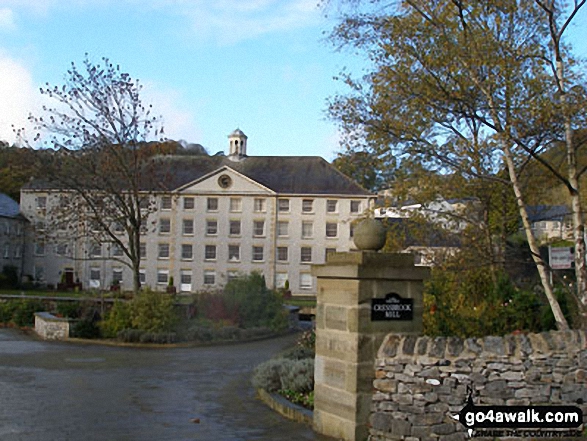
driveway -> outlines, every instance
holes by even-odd
[[[284,419],[256,399],[249,380],[254,367],[293,342],[295,338],[291,336],[251,343],[214,347],[150,349],[121,348],[78,344],[41,342],[16,330],[0,329],[0,439],[4,441],[99,441],[264,440],[326,440],[311,431],[307,426]]]

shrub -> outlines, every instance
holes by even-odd
[[[228,309],[238,311],[239,326],[246,328],[261,326],[266,326],[276,330],[281,330],[287,328],[287,314],[283,307],[283,302],[280,294],[267,288],[264,277],[260,274],[255,272],[248,275],[236,278],[228,282],[223,293]]]
[[[68,318],[79,318],[81,314],[81,308],[78,302],[62,301],[57,301],[56,312],[62,316]]]
[[[103,336],[107,338],[113,338],[118,336],[123,331],[132,327],[131,312],[130,304],[122,301],[115,301],[111,309],[106,315],[105,319],[100,322],[100,326]]]
[[[13,301],[0,301],[0,323],[7,324],[11,322],[15,310],[17,306],[17,302]]]
[[[23,327],[29,327],[34,326],[34,313],[46,310],[46,308],[43,302],[39,300],[34,299],[28,300],[29,299],[16,302],[16,306],[13,312],[12,321],[16,326]]]
[[[301,346],[295,346],[289,349],[288,349],[282,353],[280,357],[283,358],[293,360],[301,360],[310,358],[314,358],[315,354],[314,350],[310,348]]]
[[[9,289],[13,289],[18,287],[18,283],[19,279],[18,274],[18,268],[13,265],[5,265],[0,276],[0,288]]]
[[[100,338],[101,334],[100,328],[95,321],[90,318],[86,318],[78,321],[72,326],[70,333],[72,337],[79,338],[89,339]]]
[[[301,360],[294,360],[281,358],[273,359],[261,364],[256,368],[252,379],[253,385],[257,388],[261,388],[269,392],[275,392],[281,390],[288,390],[300,393],[306,393],[312,391],[314,386],[314,360],[310,358]]]
[[[170,331],[177,322],[177,316],[174,309],[174,297],[149,290],[145,290],[137,295],[129,303],[132,328],[157,333]]]

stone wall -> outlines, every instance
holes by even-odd
[[[66,319],[57,317],[47,312],[39,312],[35,314],[35,332],[42,338],[46,340],[63,340],[69,338],[69,321]]]
[[[535,334],[463,339],[438,337],[434,338],[388,334],[377,353],[373,400],[370,418],[370,439],[374,441],[403,439],[408,441],[427,440],[454,441],[467,439],[463,426],[452,418],[464,407],[467,399],[467,385],[473,389],[473,400],[476,405],[573,405],[580,407],[585,415],[587,408],[587,337],[585,331],[571,331]]]

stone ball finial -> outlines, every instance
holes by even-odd
[[[379,220],[369,218],[360,222],[354,230],[353,240],[357,248],[364,251],[380,251],[385,245],[387,237],[387,233],[385,228]]]

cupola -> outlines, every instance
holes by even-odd
[[[240,129],[236,129],[228,136],[229,140],[229,158],[233,160],[238,160],[242,159],[247,156],[246,152],[247,144],[247,137]]]

